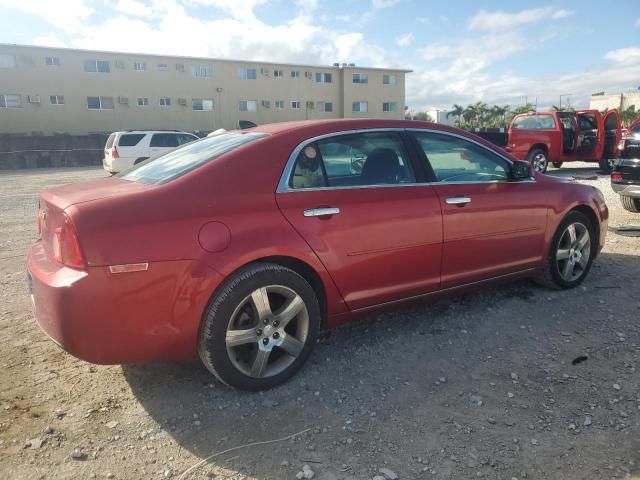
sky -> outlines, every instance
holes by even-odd
[[[448,109],[455,103],[465,105],[479,101],[491,104],[521,105],[527,100],[543,108],[558,103],[560,94],[575,107],[587,107],[591,92],[617,93],[640,88],[640,0],[594,1],[454,0],[442,1],[412,0],[23,0],[0,0],[0,16],[3,20],[0,43],[10,43],[133,52],[331,65],[335,62],[347,62],[363,66],[405,68],[413,70],[406,78],[406,102],[411,110]]]

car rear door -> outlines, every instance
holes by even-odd
[[[579,129],[578,136],[578,140],[577,159],[588,161],[598,160],[602,157],[604,146],[604,127],[603,118],[598,110],[582,110],[576,112],[577,120]]]
[[[278,188],[277,203],[288,220],[316,253],[327,269],[349,307],[353,310],[425,293],[439,288],[442,241],[442,222],[440,204],[433,187],[417,182],[402,131],[379,130],[354,133],[341,133],[303,143],[294,151]]]
[[[621,139],[622,138],[621,123],[620,117],[617,109],[613,109],[606,112],[603,119],[604,131],[604,145],[602,158],[611,159],[617,158],[618,154],[618,146]]]
[[[544,238],[546,227],[547,208],[540,188],[533,178],[521,181],[509,181],[508,174],[512,165],[509,161],[481,144],[461,136],[445,132],[425,131],[411,131],[424,156],[424,161],[428,169],[443,212],[443,242],[441,286],[447,288],[526,270],[540,264],[544,255]]]

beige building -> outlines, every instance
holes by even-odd
[[[602,111],[602,110],[616,108],[620,110],[624,110],[631,106],[635,106],[636,110],[640,110],[640,92],[623,92],[625,93],[609,94],[600,94],[592,95],[590,101],[590,108]]]
[[[0,133],[59,133],[82,134],[134,129],[176,129],[188,131],[209,131],[221,128],[236,128],[238,120],[248,120],[260,124],[292,120],[366,117],[398,119],[404,116],[406,70],[355,67],[351,64],[335,64],[331,66],[318,66],[110,52],[0,44]]]

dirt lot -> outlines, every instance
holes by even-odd
[[[4,172],[0,178],[0,479],[172,478],[293,479],[308,464],[305,478],[328,479],[414,478],[437,479],[585,479],[640,478],[640,238],[618,236],[612,227],[640,220],[622,209],[605,176],[583,181],[597,186],[606,194],[611,213],[608,243],[582,287],[571,291],[553,292],[526,282],[382,316],[337,331],[319,343],[308,365],[289,384],[262,394],[235,392],[216,382],[200,365],[93,366],[70,357],[45,337],[33,321],[25,286],[24,252],[36,234],[36,192],[46,187],[105,175],[98,169]],[[185,471],[210,455],[247,444],[282,438],[302,431],[306,432],[284,441],[235,449],[207,460],[189,472]],[[596,169],[581,165],[572,169],[553,170],[551,174],[595,174]],[[583,354],[587,359],[574,365],[572,361]]]

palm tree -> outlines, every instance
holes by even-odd
[[[620,119],[622,124],[627,127],[637,118],[640,112],[636,111],[636,105],[630,105],[625,109],[621,109],[619,112]]]
[[[461,118],[463,114],[465,108],[458,104],[454,104],[451,111],[447,112],[447,113],[446,117],[449,118],[449,116],[453,116],[457,117],[457,120],[453,123],[457,123],[457,126],[461,126]]]

